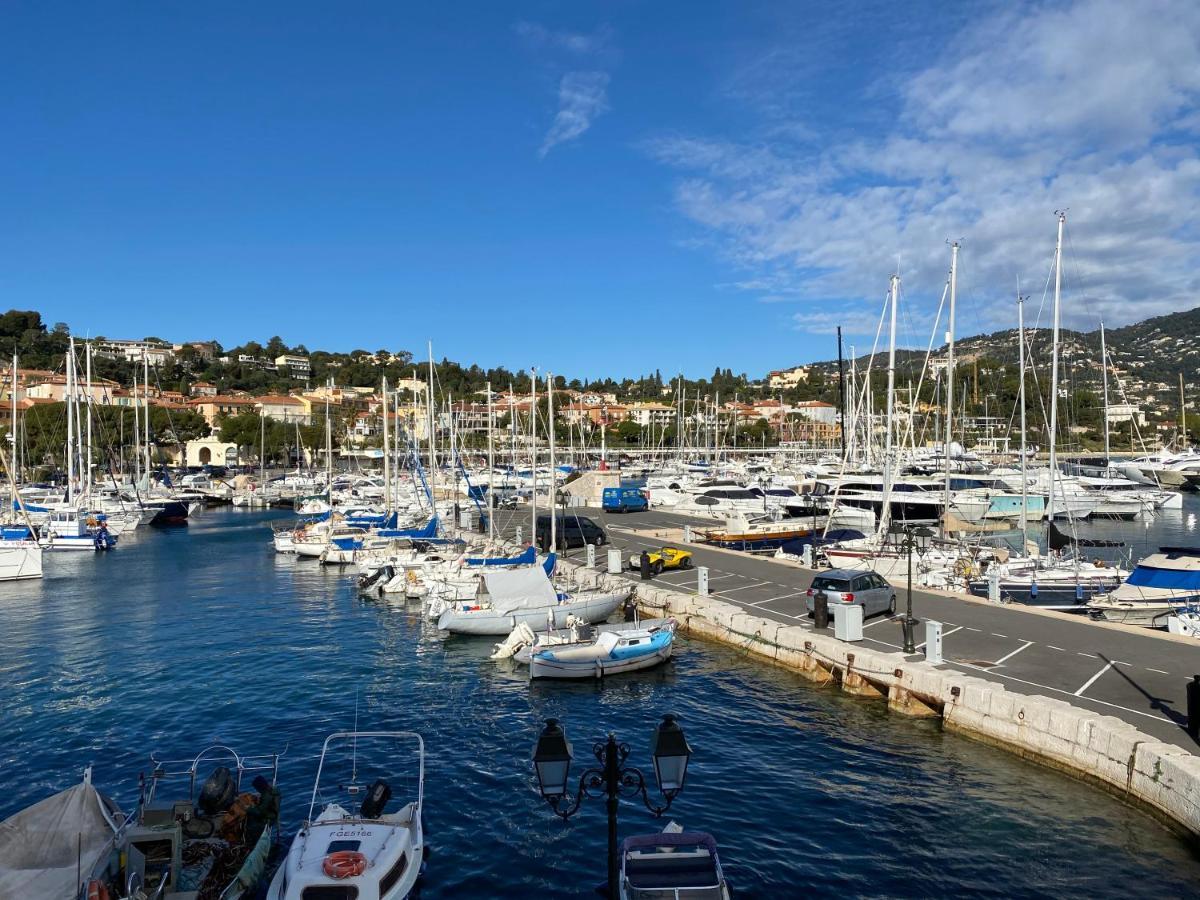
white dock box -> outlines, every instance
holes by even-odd
[[[832,610],[834,617],[834,636],[839,640],[847,642],[861,641],[863,637],[863,607],[858,605],[837,604],[832,606]]]

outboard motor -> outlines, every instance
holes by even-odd
[[[236,783],[229,769],[223,766],[216,768],[202,786],[197,803],[198,807],[205,815],[212,816],[224,811],[231,805],[236,795]]]
[[[361,817],[365,819],[377,819],[382,815],[385,808],[392,795],[392,791],[389,784],[382,779],[378,779],[368,786],[360,810]]]

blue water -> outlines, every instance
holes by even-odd
[[[905,719],[712,644],[682,639],[669,667],[600,684],[530,686],[522,670],[488,661],[488,640],[442,639],[410,605],[360,599],[344,573],[273,553],[266,525],[277,513],[206,511],[185,530],[140,532],[109,555],[65,554],[47,558],[48,577],[39,583],[0,585],[0,818],[74,782],[84,765],[94,763],[96,782],[129,808],[151,752],[182,759],[218,739],[248,754],[288,750],[281,767],[285,828],[290,835],[305,812],[320,745],[327,732],[352,727],[357,693],[360,728],[419,730],[427,741],[426,826],[432,853],[423,897],[587,897],[604,875],[603,802],[592,802],[567,825],[553,818],[534,791],[528,756],[542,718],[564,719],[580,756],[610,728],[633,747],[632,763],[648,766],[649,733],[661,713],[677,713],[695,752],[687,786],[669,816],[715,834],[740,897],[985,895],[1010,897],[1194,894],[1200,858],[1189,844],[1147,816],[1096,789],[942,730],[936,722]],[[640,806],[622,803],[622,836],[660,827]]]

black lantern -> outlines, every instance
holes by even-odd
[[[922,526],[913,531],[913,536],[918,554],[922,555],[929,549],[934,532],[926,527]]]
[[[651,750],[656,777],[661,792],[667,797],[672,797],[683,789],[691,751],[682,729],[673,715],[665,715],[662,721],[656,728],[652,737]]]
[[[559,798],[566,794],[570,767],[573,759],[572,749],[564,730],[556,719],[547,719],[545,726],[539,736],[534,750],[533,761],[537,778],[542,795],[548,799]]]

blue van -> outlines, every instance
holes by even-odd
[[[602,507],[605,512],[622,513],[644,511],[648,508],[648,500],[641,490],[635,487],[604,488],[602,499]]]

